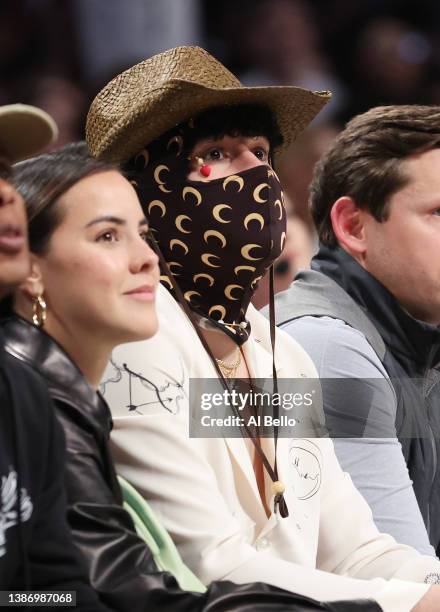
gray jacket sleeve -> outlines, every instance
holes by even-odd
[[[337,319],[307,316],[287,323],[283,327],[310,355],[322,380],[324,403],[327,425],[334,440],[336,454],[343,469],[349,473],[355,485],[370,505],[374,519],[380,531],[391,534],[399,543],[408,544],[423,554],[435,556],[435,552],[429,541],[425,526],[416,500],[404,458],[395,431],[396,397],[384,367],[363,334]]]

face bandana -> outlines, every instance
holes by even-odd
[[[286,236],[286,217],[280,183],[274,171],[267,165],[261,165],[237,174],[205,182],[188,180],[189,162],[183,151],[183,138],[175,131],[161,138],[139,153],[130,163],[129,175],[137,191],[154,236],[169,267],[191,309],[220,327],[240,345],[249,338],[250,326],[245,317],[251,298],[261,278],[282,251]],[[172,285],[164,270],[160,279],[166,287],[172,291]]]

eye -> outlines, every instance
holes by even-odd
[[[253,154],[261,161],[268,161],[269,154],[268,152],[265,148],[261,147],[256,147],[258,148],[253,149]]]
[[[103,242],[116,242],[118,239],[117,233],[115,229],[110,229],[112,230],[107,230],[101,234],[97,237],[96,241]]]
[[[221,148],[215,147],[209,150],[203,157],[204,162],[205,161],[219,161],[225,158],[224,153]]]
[[[440,216],[440,208],[439,208],[435,210],[434,211],[434,215],[439,216]]]

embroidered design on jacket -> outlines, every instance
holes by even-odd
[[[149,379],[141,372],[132,370],[126,363],[120,364],[111,359],[110,364],[114,371],[110,376],[101,382],[100,390],[105,398],[109,384],[118,384],[123,385],[123,396],[127,397],[128,403],[123,406],[129,413],[141,415],[150,413],[159,406],[174,415],[178,414],[187,395],[185,390],[186,380],[183,362],[179,358],[180,372],[177,379],[158,367],[149,369]]]
[[[296,496],[298,500],[306,500],[312,497],[317,493],[321,486],[322,470],[320,459],[321,452],[319,448],[309,440],[305,439],[296,439],[291,442],[289,453],[289,464],[292,469],[291,476],[292,485]]]
[[[17,524],[18,520],[17,513],[17,473],[12,469],[8,476],[2,476],[1,482],[0,501],[0,558],[6,554],[6,530]],[[21,488],[21,506],[20,510],[21,518],[21,523],[29,520],[33,510],[33,504],[26,490],[27,489]]]

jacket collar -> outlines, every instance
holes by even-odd
[[[436,365],[440,357],[440,329],[436,326],[417,320],[401,307],[399,303],[389,291],[346,252],[340,248],[333,249],[320,245],[320,249],[312,261],[312,269],[321,272],[333,280],[352,297],[374,324],[392,353],[401,355],[406,359],[423,367]]]
[[[44,378],[49,388],[52,399],[60,400],[68,404],[79,412],[82,419],[86,419],[89,425],[102,434],[110,431],[112,422],[108,406],[100,394],[95,392],[83,375],[64,350],[55,340],[44,331],[18,316],[13,316],[1,322],[6,351],[26,363]]]

